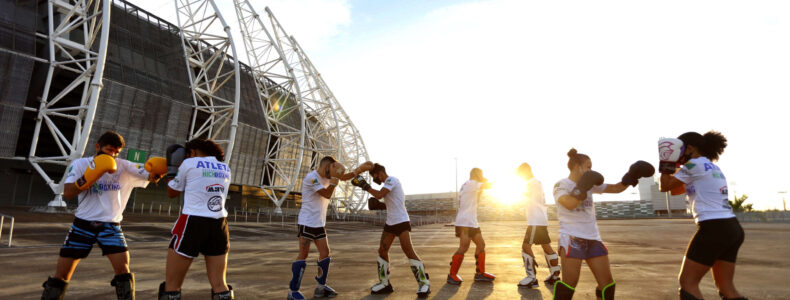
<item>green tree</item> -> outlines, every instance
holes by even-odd
[[[737,212],[741,212],[745,211],[748,212],[753,210],[752,205],[753,204],[744,204],[744,203],[748,198],[748,196],[744,194],[744,195],[740,196],[734,195],[734,199],[729,201],[730,206],[732,207],[733,211]]]

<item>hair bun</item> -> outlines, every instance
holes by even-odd
[[[571,148],[568,152],[567,155],[572,158],[576,156],[578,152],[575,148]]]

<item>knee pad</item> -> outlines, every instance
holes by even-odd
[[[135,287],[134,274],[130,273],[116,275],[111,281],[111,285],[115,287],[118,300],[135,300]]]
[[[44,289],[41,299],[44,300],[62,300],[65,294],[65,291],[69,283],[66,281],[50,277],[44,282],[42,286]]]
[[[181,298],[181,291],[175,291],[169,292],[165,291],[165,283],[164,281],[160,284],[159,289],[158,296],[158,300],[180,300]]]
[[[682,289],[679,289],[679,294],[680,300],[702,300],[704,299],[699,299],[692,295],[686,291]]]
[[[572,287],[560,280],[560,281],[555,282],[553,294],[553,298],[551,299],[558,300],[571,300],[576,289]]]
[[[233,290],[231,285],[228,285],[228,291],[218,292],[220,293],[214,293],[212,289],[212,294],[211,299],[214,300],[230,300],[235,299],[234,296]]]
[[[614,299],[615,289],[615,281],[612,281],[611,283],[605,286],[602,290],[596,289],[596,296],[602,298],[602,300],[612,300]]]

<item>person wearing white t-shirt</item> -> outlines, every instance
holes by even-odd
[[[459,247],[452,257],[450,265],[450,271],[447,277],[447,283],[456,285],[460,285],[463,280],[458,274],[465,254],[469,247],[471,242],[474,242],[476,247],[475,251],[476,269],[474,280],[490,282],[495,280],[496,276],[492,274],[485,272],[485,243],[477,219],[477,209],[481,194],[485,189],[489,189],[491,185],[483,175],[483,171],[478,168],[473,168],[470,172],[470,178],[461,187],[458,197],[459,204],[455,224],[455,234],[459,239]]]
[[[537,244],[542,247],[549,272],[549,276],[544,281],[547,286],[553,286],[556,281],[560,280],[559,258],[556,252],[552,248],[550,244],[551,240],[548,233],[548,220],[547,211],[542,184],[534,176],[530,165],[526,163],[522,163],[517,170],[517,174],[525,180],[525,188],[523,196],[526,201],[526,214],[528,227],[522,245],[522,257],[527,276],[518,283],[519,287],[533,288],[539,286],[536,274],[536,266],[535,255],[532,250],[532,245]]]
[[[648,162],[638,161],[630,166],[629,170],[618,184],[605,184],[603,176],[597,172],[591,170],[592,162],[588,155],[579,153],[573,147],[567,154],[569,158],[567,166],[570,171],[569,177],[560,180],[555,184],[553,192],[558,211],[557,215],[560,225],[558,241],[558,248],[561,259],[561,273],[562,280],[556,281],[554,285],[554,299],[572,299],[580,274],[582,261],[586,262],[598,283],[595,294],[597,299],[614,299],[615,283],[611,273],[607,249],[602,242],[597,225],[595,208],[591,194],[614,193],[621,193],[629,186],[635,186],[640,178],[653,176],[655,169]]]
[[[369,162],[361,164],[353,172],[345,173],[345,167],[330,156],[325,156],[320,160],[318,168],[308,173],[303,180],[301,190],[302,203],[298,216],[298,226],[299,252],[296,259],[292,264],[292,278],[289,284],[289,292],[287,298],[297,300],[305,299],[304,295],[300,292],[301,282],[306,266],[306,259],[309,253],[311,242],[315,244],[319,254],[319,259],[317,263],[319,272],[315,279],[318,285],[314,291],[314,297],[334,297],[338,294],[326,284],[331,260],[329,246],[325,229],[327,208],[334,191],[340,180],[348,180],[371,168],[373,163]]]
[[[685,185],[686,194],[698,229],[688,245],[679,276],[679,295],[682,300],[703,299],[698,283],[711,268],[716,286],[722,299],[731,300],[746,299],[736,289],[733,282],[737,253],[744,240],[745,234],[733,212],[729,203],[727,182],[722,170],[712,161],[717,161],[727,144],[726,138],[720,132],[710,131],[702,135],[696,132],[688,132],[681,135],[676,139],[660,139],[659,144],[659,151],[661,158],[661,191],[666,192]]]
[[[92,157],[87,157],[74,160],[69,166],[64,181],[63,197],[69,199],[77,196],[78,204],[74,221],[61,248],[55,274],[44,283],[43,299],[62,299],[71,277],[79,261],[89,255],[94,243],[98,244],[102,251],[102,255],[109,259],[114,270],[115,275],[110,284],[115,287],[118,299],[134,299],[135,291],[134,277],[129,268],[129,250],[120,225],[129,196],[135,187],[146,187],[149,182],[157,182],[164,173],[149,173],[143,166],[117,157],[125,144],[123,137],[115,132],[109,131],[102,134],[95,145],[96,154]],[[155,163],[159,158],[152,158],[146,164]]]
[[[159,299],[180,299],[183,281],[194,258],[204,254],[207,274],[212,290],[212,299],[233,299],[232,287],[226,283],[227,260],[229,249],[229,233],[226,219],[227,213],[225,206],[228,190],[231,180],[231,170],[224,161],[224,150],[212,140],[198,138],[187,142],[184,146],[185,159],[181,162],[175,177],[168,182],[168,197],[173,198],[184,193],[184,204],[180,215],[171,231],[171,237],[167,256],[165,281],[159,285]]]
[[[351,183],[370,193],[374,197],[368,200],[379,202],[381,198],[386,206],[387,218],[381,237],[377,261],[379,282],[371,288],[371,294],[381,294],[390,293],[394,291],[389,280],[389,249],[397,236],[402,249],[409,260],[412,271],[418,284],[417,294],[424,297],[430,293],[430,283],[423,263],[413,248],[410,235],[411,228],[409,216],[405,206],[405,193],[399,180],[395,177],[388,175],[384,166],[376,163],[368,172],[376,184],[381,185],[381,190],[373,189],[361,176],[357,176]]]

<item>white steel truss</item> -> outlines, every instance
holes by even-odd
[[[49,66],[45,85],[38,108],[25,107],[26,111],[36,112],[36,122],[28,159],[57,196],[47,205],[64,208],[65,203],[62,199],[63,186],[49,177],[40,166],[41,163],[66,165],[83,155],[89,138],[101,89],[109,35],[111,0],[49,0],[47,4],[48,16],[48,34],[36,35],[47,40],[49,56],[48,60]],[[60,155],[42,156],[38,153],[42,127],[46,127],[58,148]],[[63,88],[53,88],[53,79],[56,72],[70,72],[76,77]],[[58,123],[63,124],[64,119],[67,123],[74,123],[73,132],[64,132]],[[75,106],[67,104],[61,100],[80,98],[79,104]]]
[[[327,103],[332,113],[335,120],[334,134],[337,150],[335,157],[347,167],[352,168],[364,162],[369,160],[365,145],[358,131],[333,94],[317,70],[293,36],[291,36],[292,43],[296,48],[302,65],[306,74],[310,76],[310,82],[314,83],[320,94]],[[367,192],[353,187],[349,182],[341,182],[336,190],[335,197],[337,201],[333,203],[336,212],[353,213],[359,212],[367,203]],[[366,174],[367,180],[370,180],[370,176]]]
[[[189,139],[200,137],[212,139],[225,149],[225,162],[230,162],[238,123],[238,110],[240,98],[240,78],[236,50],[231,35],[231,30],[223,18],[213,0],[175,0],[177,17],[193,99],[193,113],[190,130]],[[233,79],[232,93],[227,91],[232,88],[221,89]],[[226,62],[233,65],[226,67]]]
[[[300,100],[300,88],[284,53],[265,25],[248,0],[234,0],[234,4],[241,29],[242,36],[261,105],[269,136],[264,161],[263,174],[260,186],[269,199],[274,202],[278,209],[296,185],[304,154],[305,132],[305,112]],[[269,21],[273,28],[275,22],[270,13]]]

